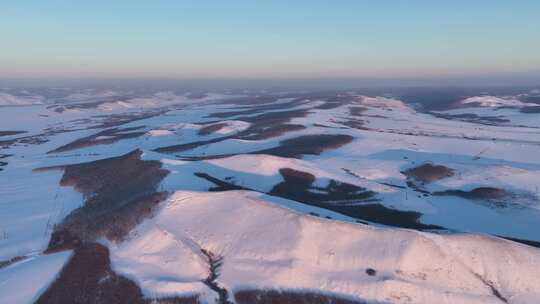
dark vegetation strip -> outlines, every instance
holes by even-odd
[[[243,154],[245,153],[240,153],[236,154],[227,154],[211,155],[193,156],[177,155],[176,158],[181,160],[190,161],[202,161],[207,160],[220,159],[234,156]]]
[[[145,127],[143,126],[137,126],[139,127],[119,128],[112,128],[104,130],[92,135],[81,138],[62,146],[48,152],[47,154],[64,152],[87,147],[105,144],[111,144],[124,139],[135,138],[143,135],[147,132],[141,131],[136,131]],[[100,137],[107,137],[105,138],[98,138]]]
[[[207,278],[202,282],[207,286],[218,294],[218,300],[217,298],[219,304],[233,304],[229,299],[229,294],[228,290],[221,286],[217,281],[220,274],[220,270],[223,262],[223,256],[216,255],[212,252],[204,249],[201,249],[202,254],[206,257],[209,268],[209,274]]]
[[[457,120],[467,122],[475,123],[479,124],[496,126],[502,124],[509,123],[510,120],[496,116],[480,116],[476,114],[471,113],[455,114],[450,114],[435,112],[428,112],[428,114],[432,115],[438,118],[441,118],[449,120]]]
[[[338,127],[325,125],[317,123],[314,123],[313,126],[316,127],[332,129],[348,129],[345,127]]]
[[[489,288],[492,294],[502,302],[504,303],[508,303],[508,301],[500,292],[494,285],[493,282],[490,281],[481,276],[481,275],[474,272],[471,273],[476,277],[484,284]]]
[[[523,207],[518,204],[514,204],[514,201],[517,196],[516,194],[507,191],[503,189],[492,187],[478,187],[469,191],[459,190],[454,190],[454,189],[442,191],[433,192],[432,195],[441,196],[455,196],[474,201],[478,201],[480,203],[492,208],[507,208],[511,206],[514,206],[519,208]],[[528,194],[531,199],[538,199],[532,194]]]
[[[530,114],[540,113],[540,106],[529,106],[521,108],[520,112]]]
[[[0,149],[9,147],[16,144],[33,145],[39,145],[49,141],[48,137],[57,134],[83,130],[98,129],[109,128],[163,114],[166,111],[157,111],[153,112],[140,114],[124,114],[102,115],[94,116],[94,118],[103,118],[103,121],[96,125],[84,128],[69,129],[59,128],[50,128],[44,129],[44,132],[39,134],[24,136],[7,140],[0,140]],[[60,152],[64,149],[71,150],[94,145],[114,143],[118,140],[140,136],[144,133],[138,135],[134,133],[132,134],[116,134],[116,138],[112,140],[96,140],[85,143],[84,139],[90,139],[87,137],[77,140],[67,145],[74,145],[70,148],[63,146],[47,153]],[[88,123],[93,122],[89,119],[83,119],[84,123]],[[125,132],[131,128],[125,128],[124,130],[120,130],[117,132]],[[76,145],[81,144],[81,146]]]
[[[454,170],[442,165],[435,165],[431,163],[427,162],[418,166],[410,168],[404,171],[400,172],[407,177],[407,186],[413,190],[420,193],[425,196],[431,195],[431,192],[425,190],[424,185],[449,177],[454,176]]]
[[[380,183],[380,184],[395,188],[401,189],[405,189],[408,187],[404,186],[396,185],[391,183],[381,182]]]
[[[225,99],[217,103],[224,104],[240,105],[249,106],[261,106],[265,104],[272,104],[276,101],[282,97],[276,96],[250,96],[246,97],[242,97]]]
[[[258,114],[263,112],[277,110],[286,110],[291,108],[300,106],[309,102],[301,99],[294,99],[294,100],[287,102],[256,105],[247,109],[234,111],[213,113],[207,116],[213,118],[229,118],[237,116],[246,115]]]
[[[12,139],[8,140],[0,140],[0,149],[5,148],[10,148],[8,147],[16,143],[17,141],[17,139]]]
[[[308,112],[305,110],[294,110],[290,111],[266,113],[252,117],[243,117],[236,119],[242,121],[251,123],[251,126],[247,129],[236,134],[212,139],[193,142],[157,148],[154,151],[161,153],[175,153],[194,149],[203,146],[224,141],[230,139],[255,140],[265,139],[279,136],[287,132],[304,129],[304,126],[291,124],[287,124],[292,118],[305,116]]]
[[[3,169],[2,167],[7,166],[8,162],[4,161],[1,161],[1,159],[5,159],[13,155],[11,154],[0,154],[0,171],[4,170]]]
[[[369,108],[358,106],[354,107],[350,107],[349,110],[349,114],[352,116],[363,116],[364,112],[366,112],[368,109]]]
[[[63,169],[64,173],[60,182],[60,186],[72,186],[84,195],[85,201],[83,206],[74,210],[59,224],[55,226],[47,251],[51,252],[61,250],[75,248],[86,242],[92,242],[102,237],[115,241],[121,241],[129,232],[133,228],[146,217],[151,216],[154,209],[166,196],[166,192],[157,192],[157,188],[162,179],[168,174],[159,161],[147,161],[141,160],[142,150],[135,150],[127,154],[117,157],[99,160],[86,163],[38,169],[38,170]]]
[[[199,135],[208,135],[220,130],[221,129],[227,126],[227,123],[217,123],[209,125],[208,125],[201,128],[198,132]]]
[[[516,238],[503,236],[499,235],[495,235],[498,237],[512,241],[523,244],[533,247],[540,248],[540,242],[536,241],[529,240]]]
[[[46,134],[35,134],[37,135],[32,135],[19,137],[11,139],[5,140],[0,140],[0,149],[3,148],[8,148],[13,145],[16,144],[33,145],[37,145],[42,144],[48,142],[48,139],[46,138]]]
[[[17,256],[12,258],[11,258],[7,260],[0,260],[0,269],[7,267],[11,265],[20,261],[22,261],[28,258],[27,256]]]
[[[473,200],[481,199],[482,200],[487,200],[502,199],[508,196],[510,194],[503,189],[491,187],[479,187],[473,189],[469,191],[457,190],[449,190],[433,192],[433,195],[445,196],[447,195],[460,197]]]
[[[269,112],[254,116],[244,116],[236,118],[236,120],[239,120],[252,123],[254,128],[258,128],[270,126],[278,124],[286,123],[293,119],[293,118],[304,117],[309,113],[309,109],[297,109],[293,110],[274,112]]]
[[[354,185],[333,180],[331,180],[325,188],[313,186],[313,184],[316,179],[312,174],[283,167],[280,171],[284,181],[276,185],[266,194],[280,197],[292,200],[312,206],[334,211],[354,218],[391,226],[423,230],[445,229],[443,227],[435,225],[424,224],[418,221],[422,214],[414,211],[403,211],[389,208],[379,203],[374,203],[376,193]],[[219,179],[198,171],[195,175],[211,182],[217,186],[208,189],[211,191],[247,190],[261,192],[257,190],[236,185],[230,182]]]
[[[420,223],[419,220],[422,214],[414,211],[403,211],[395,209],[391,209],[379,203],[365,203],[373,200],[376,193],[354,185],[331,180],[329,184],[326,188],[318,188],[312,186],[316,178],[312,174],[291,169],[286,168],[279,171],[284,180],[275,186],[268,194],[282,197],[334,211],[349,216],[360,219],[392,226],[417,229],[442,229],[442,227],[435,225],[428,225]],[[336,201],[348,201],[353,203],[347,204],[332,203]],[[319,190],[315,192],[310,192],[314,189]]]
[[[248,154],[267,154],[281,157],[300,158],[304,155],[318,155],[327,150],[336,149],[353,141],[354,137],[342,134],[321,134],[319,135],[306,135],[286,140],[280,142],[279,146],[250,153]]]
[[[257,114],[263,111],[265,111],[256,107],[255,109],[243,110],[236,111],[222,112],[213,113],[205,117],[212,118],[231,118],[236,116]]]
[[[98,243],[86,243],[75,248],[73,255],[63,268],[57,278],[37,300],[35,304],[62,304],[66,303],[81,304],[138,304],[165,303],[194,304],[199,303],[198,296],[194,295],[183,297],[169,297],[161,299],[150,299],[144,297],[140,288],[131,280],[123,276],[116,274],[111,268],[111,264],[108,248]]]
[[[113,241],[121,240],[139,223],[146,217],[151,216],[158,203],[165,198],[166,193],[156,191],[161,180],[168,174],[167,170],[162,169],[160,161],[145,161],[141,159],[142,151],[134,150],[126,155],[79,164],[36,169],[36,171],[63,169],[64,173],[60,182],[61,186],[72,186],[84,195],[85,201],[83,206],[73,211],[59,224],[55,226],[46,254],[73,248],[74,253],[57,278],[40,297],[36,303],[120,304],[127,303],[141,304],[162,303],[192,304],[199,303],[198,295],[177,296],[153,299],[145,298],[140,289],[133,281],[116,273],[111,269],[108,249],[95,241],[103,237]]]
[[[47,109],[53,109],[57,113],[62,113],[67,110],[82,109],[89,109],[96,108],[101,105],[106,103],[113,102],[117,99],[109,99],[107,100],[103,100],[91,102],[79,103],[70,104],[54,105],[48,106]]]
[[[245,154],[264,154],[282,157],[295,158],[301,158],[305,155],[319,155],[324,151],[338,148],[350,142],[354,139],[352,136],[339,134],[324,134],[320,135],[305,135],[282,141],[281,141],[277,147],[245,153],[216,155],[200,156],[178,156],[180,159],[192,161],[199,161],[204,160],[224,158],[236,155]]]
[[[79,246],[75,249],[73,255],[68,262],[63,268],[58,277],[46,291],[37,300],[36,304],[69,303],[141,303],[143,296],[139,287],[127,278],[115,274],[110,267],[109,251],[105,246],[95,243],[87,243]]]
[[[103,118],[103,120],[98,124],[94,126],[89,127],[88,129],[97,129],[117,127],[121,125],[127,124],[133,122],[157,116],[164,114],[167,110],[153,110],[155,111],[150,111],[142,113],[131,113],[121,114],[103,115],[93,116],[99,118]]]
[[[27,133],[27,131],[0,131],[0,137],[3,136],[7,136],[16,135],[20,134]]]
[[[349,128],[361,130],[369,130],[369,128],[366,128],[364,125],[365,122],[363,120],[355,119],[347,119],[349,120],[342,121],[339,123]]]
[[[446,166],[440,165],[435,165],[431,163],[424,163],[424,164],[411,168],[401,172],[403,174],[409,179],[413,179],[420,182],[425,184],[437,181],[454,175],[454,171]]]
[[[314,291],[270,290],[242,290],[237,292],[233,295],[237,304],[365,304],[369,303],[361,299],[354,299],[342,297],[335,295],[326,294],[313,292]]]
[[[380,182],[372,180],[369,181],[375,182],[379,184],[395,188],[402,189],[406,189],[407,187],[384,182]],[[349,169],[345,168],[341,168],[344,172],[359,179],[367,180],[367,179],[360,176]]]
[[[249,128],[237,134],[235,138],[243,140],[258,140],[277,137],[288,132],[300,130],[305,128],[305,126],[294,124],[288,124],[294,118],[307,116],[308,111],[304,109],[299,110],[293,110],[289,111],[265,113],[252,117],[240,117],[239,120],[251,123]]]
[[[306,129],[306,127],[302,125],[296,124],[276,124],[278,125],[269,126],[257,129],[252,128],[248,132],[244,132],[235,138],[245,140],[261,140],[278,137],[286,133]]]
[[[99,129],[109,128],[110,129],[103,130],[93,135],[81,138],[48,152],[48,154],[68,151],[91,146],[106,144],[111,144],[123,139],[134,138],[145,134],[145,132],[131,132],[133,131],[144,128],[144,126],[132,127],[122,128],[124,129],[116,128],[118,126],[136,121],[145,119],[160,115],[167,111],[161,110],[159,111],[152,111],[144,113],[126,114],[100,115],[93,116],[94,119],[99,120],[97,124],[89,127],[64,129],[65,128],[50,128],[44,129],[45,133],[33,136],[40,138],[51,136],[57,134],[84,130]],[[85,124],[89,124],[93,122],[91,118],[72,120],[71,123]],[[110,136],[113,138],[103,139],[96,139],[100,136]],[[2,142],[0,140],[0,146],[2,146]],[[47,140],[42,141],[46,142]]]
[[[518,98],[521,101],[525,103],[535,103],[539,105],[540,105],[540,94],[526,94],[524,95],[519,95]]]
[[[226,181],[223,181],[208,174],[203,172],[197,172],[193,174],[200,178],[207,180],[216,185],[215,187],[211,187],[208,191],[215,192],[225,191],[238,190],[252,190]]]
[[[356,218],[391,226],[424,230],[438,230],[446,228],[437,225],[425,224],[420,223],[419,221],[422,214],[414,211],[404,211],[388,208],[381,204],[364,203],[360,204],[335,204],[335,201],[345,201],[350,198],[336,196],[332,197],[332,193],[321,194],[319,189],[315,192],[309,192],[309,186],[314,178],[308,173],[303,174],[298,174],[299,181],[292,181],[289,176],[289,183],[285,177],[283,182],[275,186],[270,193],[265,194],[283,197],[330,210]],[[194,175],[212,182],[215,186],[210,188],[209,191],[219,191],[240,190],[261,191],[244,187],[213,177],[206,173],[198,172]],[[493,199],[493,197],[498,197],[497,193],[504,190],[493,188],[478,188],[469,192],[459,191],[456,193],[470,199]],[[506,239],[531,246],[540,248],[540,242],[502,236],[498,236]],[[412,183],[409,182],[406,184],[414,190],[427,195],[433,194]],[[432,193],[435,195],[455,195],[454,189],[443,193]],[[407,187],[385,183],[380,183],[385,185],[402,189]],[[342,169],[346,172],[354,176],[359,177],[348,169]],[[292,175],[285,171],[281,170],[287,175]],[[321,197],[326,199],[321,201]],[[365,199],[369,201],[370,197]]]
[[[182,144],[175,145],[163,147],[158,148],[154,150],[155,152],[164,153],[173,153],[186,151],[194,149],[198,147],[205,146],[211,144],[220,142],[225,141],[225,140],[234,138],[234,136],[230,135],[232,136],[227,136],[206,140],[193,142]]]

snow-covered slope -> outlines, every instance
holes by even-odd
[[[182,95],[177,95],[173,92],[167,91],[165,92],[158,92],[149,97],[140,97],[123,100],[118,100],[105,103],[99,105],[98,108],[103,111],[114,111],[136,109],[154,108],[189,103],[201,102],[226,97],[218,94],[211,94],[202,98],[193,99]]]
[[[65,251],[59,253],[44,255],[30,257],[22,261],[15,263],[0,270],[0,303],[33,303],[46,288],[53,282],[57,275],[71,255],[71,251]]]
[[[0,106],[14,106],[27,105],[42,104],[44,99],[40,96],[16,96],[8,93],[4,93],[0,92]]]
[[[472,106],[477,105],[483,107],[501,107],[505,106],[512,107],[533,106],[536,104],[529,103],[525,103],[515,98],[510,97],[504,98],[493,96],[477,96],[471,97],[460,101],[460,104],[464,106]]]
[[[540,279],[535,268],[540,262],[540,250],[487,236],[462,234],[454,235],[438,235],[408,230],[374,228],[360,224],[351,224],[299,214],[269,202],[267,196],[252,192],[236,191],[218,193],[180,192],[175,193],[162,207],[158,214],[134,231],[130,240],[111,249],[114,268],[138,281],[146,294],[166,294],[188,292],[209,294],[199,282],[207,275],[209,267],[201,249],[223,258],[223,262],[217,282],[231,292],[246,289],[311,289],[351,296],[362,299],[387,303],[499,303],[505,301],[512,303],[534,303],[540,300]]]

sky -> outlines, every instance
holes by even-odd
[[[479,0],[469,1],[387,0],[367,1],[361,0],[305,1],[301,0],[219,1],[99,1],[41,1],[21,0],[3,2],[0,8],[0,78],[102,77],[107,78],[219,78],[278,79],[343,78],[402,79],[435,78],[530,77],[540,79],[540,0]]]

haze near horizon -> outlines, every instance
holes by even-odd
[[[122,1],[111,3],[104,1],[81,2],[59,1],[30,1],[5,3],[0,13],[0,25],[3,29],[3,50],[0,59],[0,78],[80,78],[269,79],[357,78],[372,79],[494,79],[500,82],[515,79],[531,82],[540,81],[540,39],[537,39],[540,22],[536,15],[540,7],[539,1],[463,1],[441,2],[415,0],[411,1],[282,1],[260,2],[244,1],[195,3],[191,1]]]

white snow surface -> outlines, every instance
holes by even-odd
[[[121,100],[100,104],[97,108],[103,111],[114,111],[136,109],[143,109],[163,107],[174,105],[196,103],[225,97],[224,95],[216,94],[209,94],[206,96],[201,98],[193,99],[183,95],[177,95],[173,92],[167,91],[159,92],[149,97],[139,97],[126,100]]]
[[[382,97],[378,96],[374,97],[363,96],[359,96],[360,103],[363,105],[376,108],[389,109],[395,110],[399,109],[404,110],[411,111],[410,107],[405,104],[401,101],[393,98]]]
[[[77,102],[82,101],[92,101],[92,100],[104,98],[113,97],[120,95],[122,93],[112,90],[85,90],[81,91],[72,93],[67,96],[62,98],[64,100],[69,101],[73,101]]]
[[[248,128],[251,124],[247,122],[234,120],[229,120],[221,122],[227,125],[214,132],[215,133],[223,135],[228,135],[230,134],[239,132],[244,130]]]
[[[42,293],[54,280],[64,265],[69,259],[72,253],[71,250],[52,254],[33,256],[25,260],[13,264],[4,268],[0,268],[0,303],[13,304],[17,304],[34,303]]]
[[[531,106],[535,106],[536,104],[529,103],[525,103],[519,100],[514,97],[506,97],[506,98],[494,96],[475,96],[473,97],[469,97],[459,102],[463,105],[477,104],[483,107],[498,107],[509,106],[514,107]]]
[[[266,195],[245,191],[233,191],[216,193],[177,191],[162,207],[158,214],[134,231],[129,241],[111,248],[111,257],[115,270],[134,278],[148,295],[165,294],[169,295],[178,292],[207,292],[199,283],[207,274],[206,260],[200,253],[201,248],[223,257],[224,261],[217,281],[230,291],[255,288],[312,289],[355,297],[369,301],[399,303],[500,303],[499,299],[493,294],[492,287],[511,303],[537,303],[540,299],[540,279],[536,268],[540,260],[540,250],[493,237],[467,234],[439,235],[402,229],[385,229],[324,219],[301,214],[269,202]],[[367,267],[376,270],[376,275],[370,276],[366,274]]]
[[[43,97],[41,96],[36,96],[32,95],[28,96],[17,96],[7,93],[0,92],[0,106],[12,106],[29,105],[42,104],[43,102]]]

